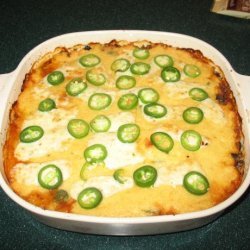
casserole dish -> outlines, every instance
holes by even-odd
[[[178,34],[171,33],[140,31],[97,31],[95,32],[85,32],[68,34],[51,39],[38,46],[29,53],[21,62],[15,71],[1,76],[2,83],[0,89],[0,103],[3,108],[0,112],[1,130],[1,145],[3,145],[6,137],[6,130],[8,123],[8,116],[11,106],[17,98],[21,90],[21,87],[26,74],[34,63],[42,56],[58,47],[68,47],[77,44],[85,44],[91,42],[107,43],[114,39],[131,41],[146,40],[163,43],[177,47],[197,49],[212,60],[221,67],[230,85],[236,99],[239,112],[243,120],[243,131],[245,138],[245,153],[246,151],[245,167],[243,181],[239,189],[228,199],[216,206],[202,211],[177,215],[169,215],[140,218],[123,218],[95,217],[55,212],[41,209],[30,204],[23,200],[15,194],[9,186],[1,163],[1,171],[0,180],[3,189],[12,199],[25,208],[41,221],[48,225],[59,228],[69,230],[87,233],[121,235],[137,235],[154,234],[179,231],[190,229],[201,226],[213,220],[227,207],[239,198],[247,188],[249,184],[250,175],[247,168],[249,165],[249,124],[250,120],[249,113],[249,104],[247,101],[247,95],[250,91],[250,86],[248,85],[249,77],[240,75],[235,72],[225,58],[215,49],[204,42],[194,38]]]

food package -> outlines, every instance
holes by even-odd
[[[216,13],[226,15],[242,18],[250,19],[250,0],[215,0],[211,11]]]

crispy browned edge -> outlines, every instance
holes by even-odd
[[[210,64],[214,69],[214,75],[220,79],[220,83],[216,99],[222,105],[230,104],[230,108],[235,114],[235,129],[237,145],[237,152],[232,152],[232,156],[234,160],[236,169],[237,168],[241,176],[236,181],[232,182],[230,190],[224,190],[225,194],[219,198],[216,204],[226,199],[237,190],[241,182],[244,171],[244,150],[243,145],[244,137],[242,131],[242,121],[237,108],[237,104],[229,85],[221,68],[213,63],[213,61],[204,56],[201,51],[188,48],[178,48],[174,47],[178,50],[186,51],[190,56],[195,58],[206,64]],[[18,112],[18,100],[12,106],[9,118],[10,123],[5,143],[3,149],[4,168],[8,180],[11,184],[11,177],[10,170],[18,161],[14,155],[14,150],[19,138],[18,131],[21,131],[17,124],[22,124],[22,118]],[[21,92],[24,91],[29,84],[35,84],[35,82],[32,78],[32,73],[38,68],[43,67],[42,76],[46,75],[58,67],[52,63],[52,57],[58,54],[65,53],[68,57],[72,51],[79,50],[91,50],[91,47],[100,43],[90,43],[85,45],[79,44],[69,48],[63,47],[58,47],[52,52],[47,53],[36,61],[26,75],[22,87]],[[50,191],[47,193],[32,192],[29,196],[23,198],[29,202],[45,209],[51,208],[50,206],[54,199],[55,195],[55,191]],[[152,43],[146,40],[134,42],[130,42],[113,40],[111,42],[104,44],[105,47],[109,47],[110,49],[133,45],[135,46],[147,48],[152,48],[156,46],[161,46],[166,48],[173,46],[161,43]],[[74,202],[71,198],[69,201],[58,204],[53,208],[58,211],[70,212],[74,203]],[[150,215],[177,214],[174,208],[169,210],[162,208],[160,204],[156,204],[157,210]]]

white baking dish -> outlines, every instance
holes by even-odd
[[[250,159],[250,102],[247,97],[250,96],[250,76],[244,76],[235,72],[222,54],[210,45],[198,39],[189,36],[173,33],[146,31],[115,30],[113,31],[99,31],[72,33],[56,37],[48,40],[38,46],[28,53],[12,73],[0,75],[0,137],[1,149],[5,140],[9,117],[9,110],[19,95],[25,75],[30,69],[33,63],[46,53],[52,51],[57,47],[61,46],[68,47],[78,44],[85,44],[91,42],[97,42],[104,43],[109,42],[114,39],[131,41],[142,40],[148,40],[154,42],[160,42],[179,47],[186,48],[191,48],[200,50],[204,55],[213,60],[215,64],[219,65],[225,74],[226,78],[230,85],[236,99],[238,107],[243,123],[243,130],[245,138],[246,164],[244,177],[244,181],[236,192],[228,199],[216,206],[202,211],[176,215],[168,215],[149,217],[127,218],[114,218],[87,216],[44,210],[27,202],[14,193],[9,186],[4,172],[2,158],[2,148],[0,152],[0,183],[2,188],[10,198],[33,214],[38,220],[50,226],[62,229],[92,234],[119,235],[139,235],[156,234],[180,231],[196,228],[208,223],[212,221],[220,215],[224,210],[238,199],[244,192],[250,184],[250,171],[248,171]]]

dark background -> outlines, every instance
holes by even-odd
[[[212,5],[212,0],[184,0],[124,1],[79,0],[75,1],[55,0],[25,1],[1,0],[0,5],[0,73],[6,73],[15,69],[22,58],[34,47],[45,40],[58,35],[71,32],[94,30],[125,29],[131,29],[154,30],[181,33],[190,35],[206,41],[221,51],[238,73],[250,75],[250,20],[218,15],[210,12]],[[87,235],[53,229],[39,223],[13,202],[0,189],[0,249],[143,249],[249,249],[250,231],[250,199],[249,190],[234,206],[229,209],[216,221],[206,226],[191,231],[153,236],[129,237],[114,237]]]

